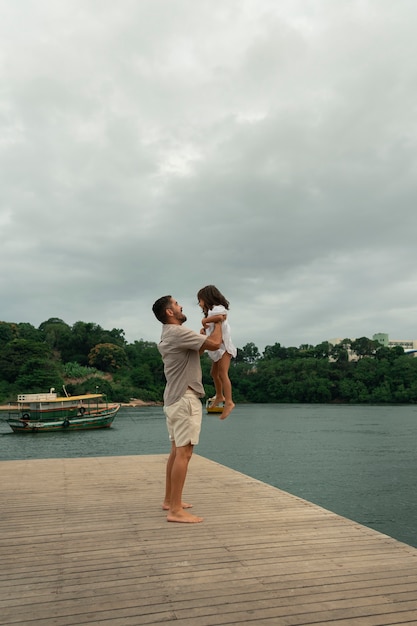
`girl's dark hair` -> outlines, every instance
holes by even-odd
[[[204,310],[206,316],[207,318],[208,312],[213,306],[219,305],[223,305],[228,311],[229,307],[229,302],[217,288],[213,285],[209,285],[199,290],[197,296],[197,300],[203,300],[205,306],[208,310]]]
[[[165,295],[167,296],[160,297],[153,305],[152,309],[156,317],[162,324],[166,324],[166,308],[170,308],[172,297],[171,295]]]

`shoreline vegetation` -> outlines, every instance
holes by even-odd
[[[51,318],[36,328],[28,323],[0,322],[0,404],[14,404],[19,393],[43,393],[52,388],[72,396],[88,393],[102,393],[111,401],[128,407],[155,406],[162,405],[165,380],[162,360],[156,342],[137,340],[132,343],[127,342],[122,329],[107,330],[92,322],[77,322],[71,326],[58,318]],[[278,342],[266,346],[262,354],[253,342],[237,349],[237,356],[232,361],[229,374],[232,384],[234,401],[238,403],[274,403],[417,404],[417,359],[399,346],[389,348],[376,341],[362,337],[354,340],[347,338],[335,345],[325,341],[315,346],[306,344],[295,347],[284,347]],[[206,397],[212,397],[215,392],[210,372],[211,361],[207,354],[203,354],[201,360]]]

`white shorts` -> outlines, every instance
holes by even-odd
[[[174,404],[164,407],[168,432],[170,441],[175,443],[176,447],[181,447],[190,444],[194,445],[198,444],[202,420],[202,404],[200,398],[191,390],[187,390],[182,398]]]

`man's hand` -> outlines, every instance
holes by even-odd
[[[220,320],[214,323],[214,329],[211,335],[207,337],[202,347],[201,346],[202,351],[207,350],[213,351],[219,349],[221,345],[222,341],[222,321]]]

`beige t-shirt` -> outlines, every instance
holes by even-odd
[[[184,394],[189,387],[195,391],[199,397],[203,397],[205,393],[202,383],[202,375],[199,351],[207,336],[195,332],[181,325],[171,324],[164,324],[158,349],[162,356],[164,364],[164,371],[167,382],[164,393],[164,405],[169,406],[178,401]]]

